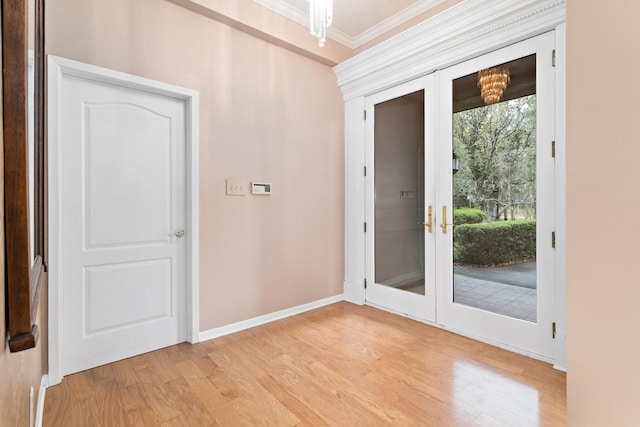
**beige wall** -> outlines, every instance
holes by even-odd
[[[41,338],[38,342],[36,348],[16,353],[10,353],[6,334],[5,293],[5,280],[4,227],[0,227],[0,283],[4,284],[0,288],[0,337],[2,344],[0,351],[0,426],[28,426],[30,418],[34,420],[35,410],[41,377],[43,373],[42,362],[45,352],[46,342]],[[3,206],[4,194],[2,162],[0,162],[0,200]],[[30,408],[30,397],[31,387],[33,387],[33,406]],[[46,331],[46,326],[37,319],[41,331]],[[4,210],[0,210],[0,223],[4,223]],[[0,152],[2,147],[2,126],[0,126]],[[0,123],[2,116],[2,106],[0,102]],[[0,78],[0,91],[2,82]]]
[[[568,347],[568,411],[569,425],[579,427],[602,426],[640,426],[640,285],[639,254],[640,229],[638,225],[640,168],[636,167],[640,152],[637,124],[640,113],[640,86],[635,81],[640,65],[638,18],[640,14],[640,4],[634,0],[623,0],[604,6],[601,1],[567,0],[567,241],[568,305],[567,309]]]
[[[39,318],[37,322],[41,332],[41,336],[35,348],[16,353],[10,353],[6,336],[5,313],[5,289],[2,285],[0,293],[0,336],[3,344],[0,350],[0,426],[29,426],[29,419],[35,419],[35,412],[40,384],[43,373],[43,356],[46,352],[46,343],[43,339],[42,335],[46,329]],[[4,236],[2,236],[1,243],[2,250],[0,279],[4,284]],[[30,394],[33,386],[33,395],[32,406],[30,406]]]
[[[349,58],[353,53],[351,49],[328,38],[324,46],[320,47],[316,38],[310,35],[308,28],[253,1],[239,0],[167,0],[199,13],[212,18],[229,26],[261,38],[275,45],[283,47],[327,65],[332,66]]]
[[[343,145],[343,104],[334,74],[329,67],[190,11],[165,0],[47,0],[47,49],[49,53],[194,89],[200,92],[200,308],[201,330],[206,330],[342,293],[343,267],[344,164]],[[225,197],[225,178],[267,181],[273,183],[273,196]]]

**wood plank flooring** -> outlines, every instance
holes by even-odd
[[[44,417],[44,426],[384,426],[566,426],[566,375],[547,364],[370,307],[338,303],[326,307],[197,345],[181,344],[65,377],[62,383],[47,390]]]

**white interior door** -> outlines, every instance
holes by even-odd
[[[436,87],[434,76],[430,75],[366,98],[366,249],[367,303],[429,321],[435,321],[435,228],[428,226],[429,220],[434,221],[433,203],[435,198],[434,189],[435,130],[434,121],[434,110]]]
[[[184,341],[186,337],[186,280],[185,271],[186,239],[185,168],[185,100],[178,99],[76,76],[64,75],[61,88],[58,171],[60,180],[58,200],[61,217],[59,221],[61,308],[61,368],[64,375]]]
[[[553,155],[554,127],[554,71],[552,61],[555,42],[554,33],[548,33],[440,71],[439,143],[437,149],[438,166],[436,203],[442,224],[456,222],[456,230],[451,226],[439,226],[436,239],[437,255],[437,321],[448,329],[542,358],[553,358],[554,273],[555,257],[553,246],[554,216],[554,186],[555,164]],[[510,79],[499,103],[489,105],[479,96],[478,71],[498,66],[510,71]],[[453,221],[453,210],[461,208],[476,208],[483,211],[482,224],[462,225],[462,218]],[[459,171],[454,175],[451,167],[453,152],[458,157]],[[447,209],[447,217],[443,219],[443,209]]]

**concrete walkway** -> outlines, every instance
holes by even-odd
[[[536,261],[529,261],[506,266],[496,267],[478,267],[454,266],[454,273],[466,276],[489,281],[534,289],[536,288]]]
[[[537,299],[535,262],[528,262],[506,267],[482,268],[454,267],[454,302],[524,320],[535,322],[537,311]]]

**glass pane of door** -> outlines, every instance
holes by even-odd
[[[484,69],[453,80],[453,133],[452,174],[454,231],[453,236],[453,302],[511,317],[532,322],[537,321],[536,234],[536,54]]]
[[[424,115],[425,102],[424,89],[376,105],[374,122],[375,192],[375,283],[425,296],[425,256],[424,207],[425,181],[424,158],[425,128]]]

